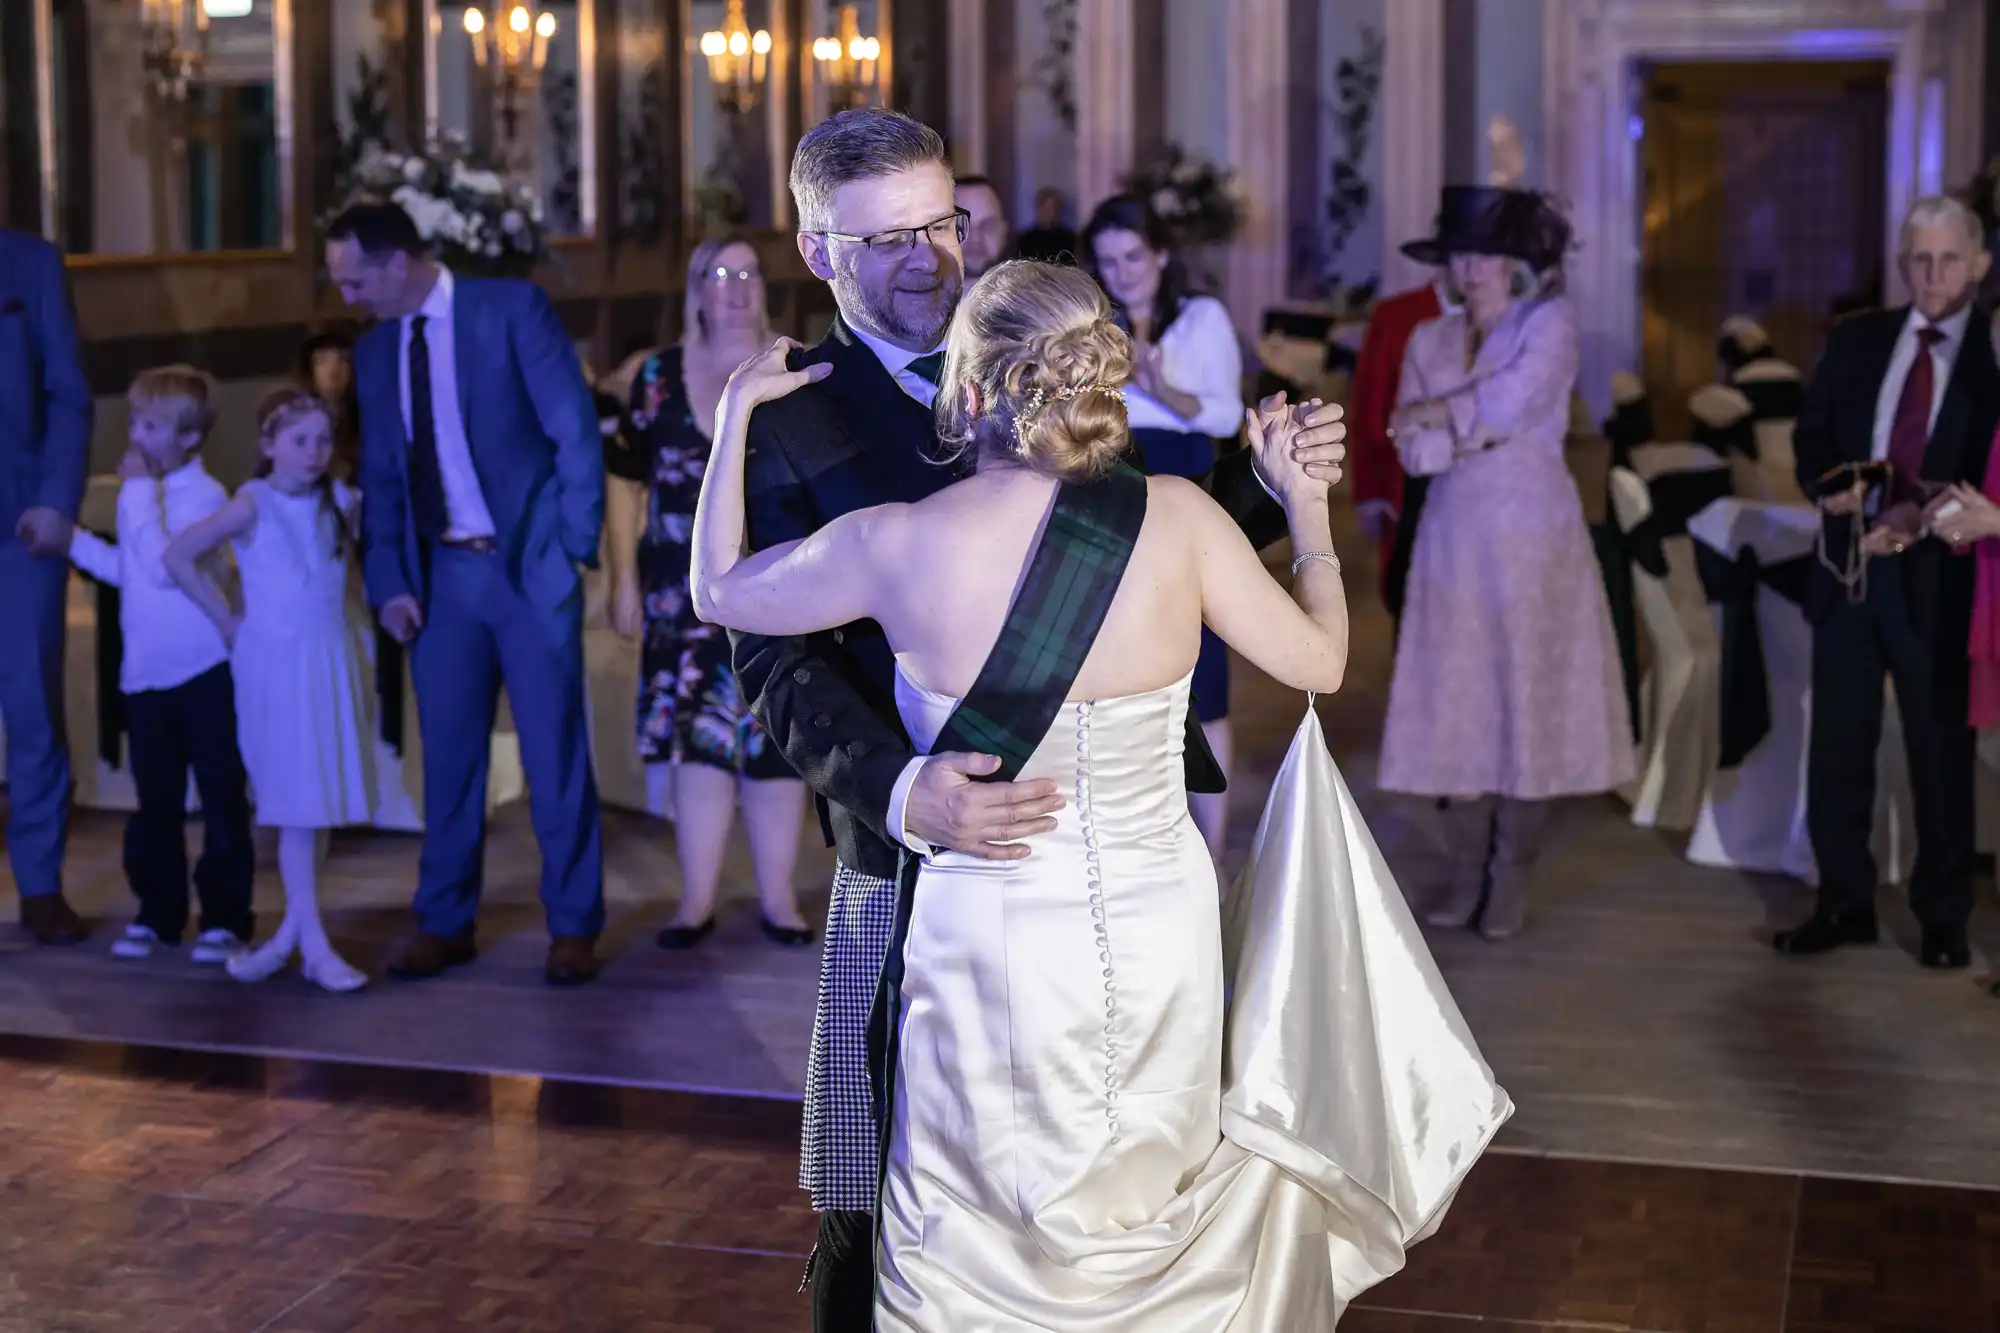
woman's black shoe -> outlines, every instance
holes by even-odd
[[[712,915],[697,926],[668,925],[656,935],[656,944],[662,949],[674,951],[688,950],[697,946],[713,932],[715,923]]]
[[[810,945],[816,937],[815,931],[809,926],[797,928],[780,925],[773,922],[767,917],[760,917],[760,926],[765,936],[774,942],[788,947],[799,947]]]

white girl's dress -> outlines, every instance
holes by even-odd
[[[347,612],[348,562],[354,543],[342,516],[352,511],[356,493],[337,482],[333,492],[338,515],[318,490],[295,496],[255,479],[242,488],[253,497],[257,515],[251,528],[234,542],[245,610],[232,655],[240,750],[253,787],[258,824],[286,828],[326,828],[370,823],[376,788],[369,699],[362,666],[363,654]]]

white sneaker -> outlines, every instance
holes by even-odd
[[[112,944],[110,952],[114,957],[131,960],[141,960],[149,957],[162,945],[157,933],[150,928],[135,923],[126,927],[121,938]]]
[[[225,929],[213,929],[202,932],[197,938],[190,952],[190,958],[194,963],[204,965],[224,965],[232,955],[247,948],[247,942]]]

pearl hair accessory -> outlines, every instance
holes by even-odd
[[[1026,447],[1025,427],[1027,420],[1052,401],[1069,401],[1088,393],[1096,392],[1118,397],[1122,403],[1123,386],[1106,382],[1087,382],[1082,384],[1069,385],[1053,390],[1038,389],[1031,394],[1025,406],[1016,414],[1015,431],[1022,448]]]

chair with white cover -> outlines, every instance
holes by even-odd
[[[1617,525],[1634,551],[1631,573],[1634,602],[1650,653],[1640,685],[1639,759],[1636,779],[1619,793],[1631,806],[1633,824],[1684,832],[1694,826],[1718,748],[1719,653],[1715,626],[1695,568],[1692,540],[1685,532],[1686,514],[1662,513],[1655,508],[1653,487],[1640,468],[1652,473],[1664,495],[1671,496],[1692,482],[1727,489],[1722,461],[1698,446],[1648,445],[1632,451],[1632,467],[1613,467],[1609,480],[1610,502]]]
[[[1688,523],[1691,536],[1725,561],[1738,562],[1746,551],[1754,553],[1762,581],[1755,594],[1754,630],[1760,644],[1769,719],[1768,731],[1732,767],[1718,767],[1712,774],[1686,855],[1697,864],[1783,874],[1814,884],[1818,877],[1806,824],[1806,771],[1811,711],[1812,630],[1799,605],[1777,587],[1802,584],[1801,562],[1813,560],[1819,521],[1815,511],[1777,503],[1730,499],[1716,502]],[[1911,800],[1899,720],[1892,691],[1887,701],[1878,759],[1874,851],[1885,879],[1906,883],[1915,855]],[[1715,610],[1726,663],[1730,650],[1723,606]],[[1728,763],[1730,703],[1723,701],[1724,761]]]

